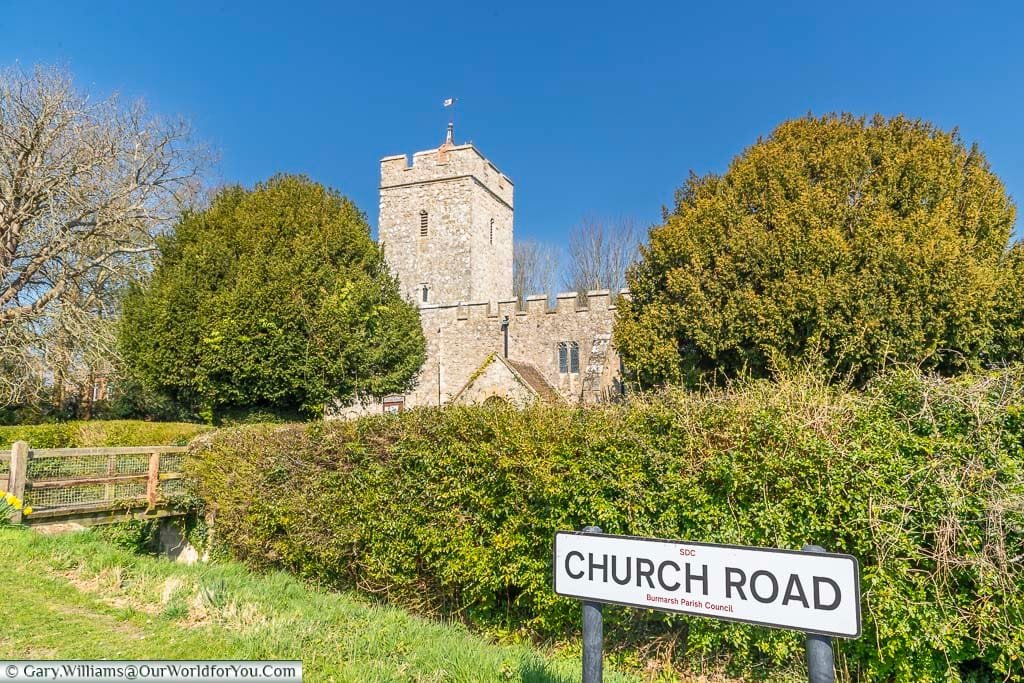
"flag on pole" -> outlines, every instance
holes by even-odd
[[[444,108],[445,107],[449,107],[453,105],[455,100],[453,99],[455,98],[446,98],[443,103]]]

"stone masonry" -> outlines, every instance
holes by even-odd
[[[390,265],[399,279],[404,295],[417,302],[435,304],[502,300],[512,297],[512,269],[513,183],[471,145],[454,145],[450,139],[438,149],[414,154],[411,166],[404,155],[388,157],[381,161],[379,237]],[[423,296],[424,286],[427,291],[426,301]]]
[[[442,147],[414,154],[411,165],[404,154],[381,159],[379,237],[387,259],[407,299],[419,306],[428,355],[412,392],[380,401],[362,401],[336,412],[343,417],[423,406],[469,403],[498,398],[520,405],[535,400],[593,403],[610,400],[622,393],[620,361],[610,341],[615,308],[614,298],[608,290],[558,294],[552,306],[546,294],[531,296],[519,303],[512,295],[513,183],[471,144],[455,145],[451,125]]]

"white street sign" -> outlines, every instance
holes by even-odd
[[[857,560],[850,555],[722,545],[573,532],[557,532],[554,545],[554,592],[560,595],[592,601],[689,614],[855,639],[861,634],[859,571]]]

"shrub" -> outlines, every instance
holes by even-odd
[[[159,254],[152,277],[127,291],[119,331],[120,347],[126,362],[147,388],[197,410],[209,421],[219,422],[225,413],[245,412],[322,414],[324,404],[409,390],[426,354],[417,308],[403,300],[363,214],[342,194],[299,176],[278,175],[251,190],[228,186],[217,192],[206,209],[185,213],[172,232],[159,240]]]
[[[108,420],[124,420],[139,419],[149,421],[176,422],[185,421],[197,421],[200,416],[186,406],[147,387],[128,370],[122,370],[109,389],[109,395],[105,400],[97,401],[91,407],[91,419]]]
[[[735,158],[723,175],[692,176],[677,193],[676,206],[650,233],[649,243],[627,279],[631,295],[616,312],[615,339],[627,367],[643,384],[717,382],[741,376],[770,377],[780,369],[812,363],[861,385],[892,363],[911,363],[948,375],[1021,357],[1024,328],[1022,296],[1013,296],[1016,257],[1010,249],[1016,208],[979,148],[967,146],[956,131],[946,132],[927,122],[898,117],[864,119],[845,114],[787,120]]]
[[[521,412],[499,406],[427,409],[345,423],[237,427],[197,440],[187,466],[202,496],[216,511],[215,539],[253,566],[284,568],[336,588],[357,586],[391,601],[432,613],[457,616],[492,631],[558,639],[579,629],[579,606],[551,593],[551,547],[554,531],[597,524],[610,533],[787,548],[813,542],[860,558],[865,634],[858,641],[837,641],[839,666],[857,680],[1024,680],[1024,570],[1024,369],[1016,368],[954,382],[903,371],[886,375],[862,393],[846,393],[810,379],[760,381],[702,394],[674,391],[636,399],[624,406],[584,409],[537,406]],[[797,633],[638,610],[606,608],[606,631],[623,661],[642,666],[653,641],[676,667],[693,670],[719,666],[754,677],[790,676],[802,668],[802,637]]]
[[[77,421],[36,425],[0,426],[0,449],[8,449],[16,441],[23,440],[35,448],[89,447],[168,445],[186,445],[195,436],[212,428],[204,425],[189,423],[158,423],[129,420],[113,420],[109,421]]]

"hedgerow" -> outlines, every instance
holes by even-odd
[[[943,381],[913,372],[889,373],[862,392],[843,392],[807,378],[756,382],[702,394],[670,391],[632,400],[627,405],[587,409],[541,406],[522,411],[496,406],[417,410],[356,421],[224,429],[197,441],[187,467],[216,518],[213,536],[222,548],[258,567],[282,567],[327,586],[354,587],[426,613],[457,617],[490,631],[564,642],[580,629],[579,604],[552,594],[551,547],[554,531],[597,524],[609,533],[788,548],[812,542],[858,557],[861,564],[864,633],[857,641],[837,641],[838,667],[850,680],[1024,680],[1024,369],[1012,368],[982,376]],[[667,665],[690,671],[714,669],[758,679],[796,675],[803,667],[801,634],[655,612],[607,607],[606,632],[619,660],[633,666]]]
[[[0,426],[0,449],[7,449],[16,441],[22,440],[37,448],[132,446],[165,445],[186,445],[190,439],[201,433],[208,431],[212,428],[201,424],[166,422],[149,422],[138,420],[120,420],[98,421],[72,421],[32,425]]]

